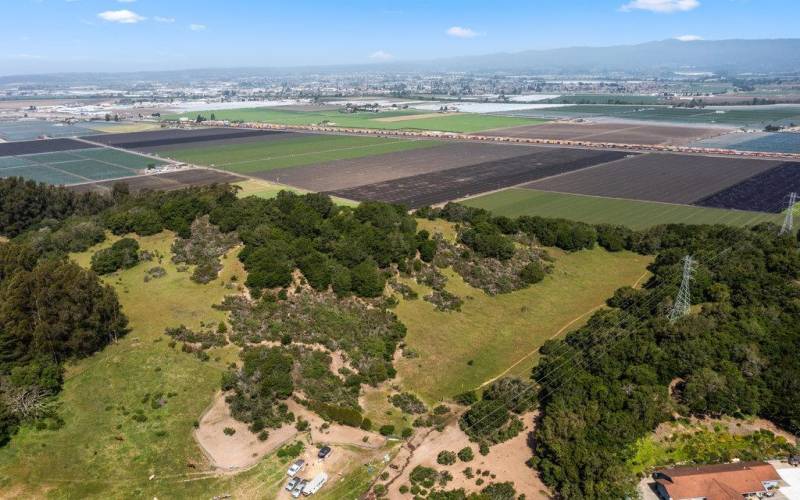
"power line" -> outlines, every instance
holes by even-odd
[[[788,209],[787,209],[782,227],[779,234],[782,235],[791,233],[793,229],[793,221],[794,207],[796,203],[797,194],[795,192],[791,192],[789,198]]]

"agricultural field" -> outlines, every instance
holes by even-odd
[[[249,179],[232,183],[239,187],[238,196],[241,198],[249,196],[253,196],[266,199],[274,198],[281,191],[289,191],[301,194],[309,192],[305,190],[289,186],[281,185],[259,179]],[[331,199],[338,205],[355,206],[358,204],[353,201],[335,197]]]
[[[525,186],[539,190],[670,203],[690,204],[749,178],[778,166],[781,162],[753,159],[732,158],[692,155],[654,154],[641,155],[589,169],[531,183]]]
[[[700,140],[691,145],[699,147],[722,148],[731,149],[741,151],[778,152],[789,153],[800,153],[800,133],[792,132],[758,132],[742,133],[730,133],[722,136]]]
[[[782,212],[788,205],[788,193],[800,191],[800,162],[784,162],[770,170],[762,172],[743,181],[711,195],[697,202],[698,205],[711,207],[756,210],[767,212]]]
[[[696,224],[725,224],[735,226],[747,226],[763,222],[781,223],[783,216],[766,213],[719,209],[682,205],[550,192],[523,188],[513,188],[502,191],[464,200],[463,204],[492,211],[494,214],[512,217],[524,215],[569,219],[594,224],[618,224],[627,226],[633,229],[644,229],[655,225],[673,223]]]
[[[346,189],[358,186],[451,169],[485,162],[502,160],[529,154],[532,150],[530,146],[502,144],[462,142],[447,142],[435,147],[421,148],[358,158],[345,159],[297,167],[279,169],[253,174],[259,177],[275,182],[281,182],[313,191],[330,191]]]
[[[37,139],[43,136],[47,137],[58,138],[75,136],[86,134],[89,129],[88,125],[80,124],[72,125],[41,120],[21,120],[17,121],[0,121],[0,140],[5,141],[25,141]]]
[[[741,106],[737,107],[675,108],[668,106],[587,105],[576,105],[553,108],[508,112],[507,116],[528,117],[548,119],[605,117],[629,120],[653,121],[694,124],[715,124],[736,127],[747,127],[762,128],[769,124],[781,124],[800,123],[800,105]]]
[[[646,267],[651,258],[626,252],[612,253],[598,249],[567,253],[554,249],[547,250],[555,259],[555,269],[544,281],[529,288],[493,297],[467,284],[451,269],[443,270],[448,279],[447,290],[466,299],[460,312],[439,312],[430,304],[419,299],[412,301],[402,300],[396,309],[399,318],[408,328],[406,343],[419,357],[403,358],[397,363],[399,376],[406,388],[416,393],[431,404],[478,387],[495,377],[506,374],[527,377],[538,358],[537,349],[548,339],[579,327],[619,287],[637,283],[646,276]],[[409,282],[421,297],[431,292],[424,286]]]
[[[169,146],[176,146],[214,141],[248,138],[259,138],[269,136],[278,136],[284,133],[278,131],[230,128],[172,128],[141,132],[124,133],[109,135],[103,135],[87,136],[83,139],[111,146],[128,149],[140,149],[146,151],[155,150]]]
[[[718,135],[727,132],[728,129],[704,127],[682,127],[678,126],[604,122],[598,123],[575,123],[554,122],[540,125],[516,127],[491,131],[481,134],[492,136],[583,141],[610,143],[635,144],[653,145],[657,144],[670,145],[684,145],[697,140]]]
[[[126,178],[138,175],[148,168],[163,165],[164,161],[111,149],[101,148],[62,150],[57,146],[58,150],[53,152],[12,156],[0,156],[0,177],[17,176],[36,181],[56,185],[68,185],[112,179]],[[64,141],[77,142],[65,139]]]
[[[0,143],[0,157],[45,153],[93,148],[92,145],[72,139],[64,138],[46,140],[35,140],[4,143]]]
[[[441,143],[428,140],[414,140],[361,136],[298,134],[285,139],[275,135],[261,141],[240,144],[209,146],[198,145],[192,148],[169,151],[168,156],[178,161],[214,167],[236,173],[255,174],[281,168],[295,167],[338,160],[378,155],[392,152],[434,147]]]
[[[348,199],[361,200],[373,200],[404,204],[412,208],[441,203],[512,186],[621,159],[629,154],[615,151],[597,151],[580,149],[531,147],[527,155],[500,160],[486,162],[356,187],[348,189],[332,191],[332,193]]]
[[[145,175],[130,177],[118,180],[94,182],[68,186],[70,190],[81,192],[94,191],[100,193],[110,193],[114,185],[118,183],[126,183],[131,192],[136,192],[144,190],[150,190],[169,191],[194,186],[202,186],[206,185],[236,182],[244,179],[239,176],[224,172],[200,168],[191,168],[157,174]]]
[[[498,128],[542,123],[542,120],[531,118],[489,115],[470,113],[432,114],[426,111],[403,110],[377,113],[371,112],[344,113],[337,111],[315,111],[309,112],[286,110],[282,108],[243,108],[245,109],[205,111],[186,113],[179,115],[163,117],[166,119],[174,119],[181,117],[195,119],[198,114],[207,118],[213,113],[217,120],[253,122],[263,122],[287,125],[324,125],[344,127],[395,130],[429,130],[468,133]]]

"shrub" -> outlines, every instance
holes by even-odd
[[[139,261],[139,245],[137,241],[131,238],[124,238],[114,243],[110,248],[100,250],[93,255],[91,261],[91,269],[98,274],[102,275],[111,273],[121,269],[127,269],[136,265]]]
[[[473,451],[470,447],[466,447],[458,451],[458,458],[463,462],[468,462],[473,460],[474,459],[474,455]]]
[[[228,427],[226,427],[223,429],[223,433],[228,436],[231,436],[235,434],[236,432],[236,430],[232,428]]]
[[[384,436],[389,436],[394,434],[395,430],[395,426],[390,424],[380,426],[379,433]]]
[[[456,461],[456,453],[451,451],[441,451],[437,456],[437,463],[441,465],[453,465]]]
[[[403,412],[411,414],[421,414],[426,412],[427,410],[423,402],[412,393],[405,392],[403,393],[395,394],[391,396],[391,403],[396,407],[400,408]]]
[[[413,429],[409,427],[407,427],[403,429],[401,433],[402,438],[406,439],[412,436],[413,434]]]

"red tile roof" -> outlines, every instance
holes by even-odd
[[[656,480],[673,499],[704,498],[711,500],[741,500],[743,496],[747,494],[766,491],[762,482],[769,481],[780,481],[780,477],[772,465],[764,462],[740,462],[738,463],[693,467],[694,466],[657,470],[655,474]]]

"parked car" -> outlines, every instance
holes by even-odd
[[[331,447],[327,446],[323,446],[319,451],[318,454],[318,458],[323,459],[327,458],[332,452],[333,451]]]
[[[287,471],[287,476],[293,477],[304,469],[305,465],[305,461],[301,459],[298,459],[291,465]]]
[[[304,479],[301,479],[296,485],[292,491],[291,493],[292,497],[297,498],[301,496],[302,492],[306,485],[307,485],[308,481]]]
[[[286,487],[285,486],[286,491],[292,492],[293,490],[302,479],[298,477],[294,477],[288,481]]]

